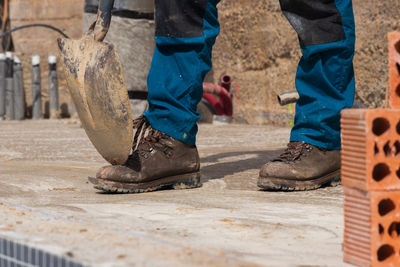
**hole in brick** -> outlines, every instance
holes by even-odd
[[[379,152],[379,149],[376,143],[375,142],[374,149],[374,153],[376,156]]]
[[[375,165],[372,176],[375,181],[379,182],[389,175],[390,174],[390,170],[388,166],[384,163],[380,163],[376,165]]]
[[[392,238],[399,237],[400,235],[400,222],[393,222],[390,226],[388,230],[389,234]]]
[[[379,225],[379,234],[383,234],[384,232],[384,228],[380,223]]]
[[[395,252],[394,253],[394,248],[390,245],[385,244],[379,248],[377,252],[378,260],[379,261],[381,262],[386,260],[388,258],[392,256]]]
[[[396,176],[400,179],[400,167],[396,172]]]
[[[396,126],[396,130],[399,135],[400,135],[400,121],[399,121]]]
[[[390,124],[388,120],[384,118],[377,118],[373,120],[372,130],[375,135],[378,136],[382,135],[384,133],[390,128]],[[400,89],[400,84],[399,86],[399,91]],[[399,92],[399,97],[400,95],[400,90]]]
[[[394,153],[396,157],[400,152],[400,142],[398,141],[397,140],[394,144],[394,148],[395,150]]]
[[[400,55],[400,41],[398,41],[394,46],[398,54],[399,53]]]
[[[399,96],[400,96],[400,85],[398,85],[395,90],[396,95]]]
[[[398,63],[396,63],[396,66],[397,70],[399,76],[400,74],[400,64]]]
[[[383,148],[384,152],[386,156],[387,157],[391,155],[391,151],[390,142],[389,140],[388,143],[387,141]]]
[[[380,201],[378,205],[378,209],[380,216],[384,216],[389,213],[395,209],[395,205],[391,199],[384,199]]]

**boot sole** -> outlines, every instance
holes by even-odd
[[[259,177],[257,185],[263,190],[280,191],[299,191],[314,190],[319,188],[323,186],[331,186],[333,187],[338,185],[341,183],[340,174],[340,169],[321,177],[316,178],[312,180],[303,180],[305,181],[297,180],[291,180],[273,177],[269,177],[267,178],[263,177]]]
[[[173,189],[177,190],[182,189],[188,189],[197,188],[203,186],[200,180],[201,176],[200,172],[195,172],[197,173],[192,173],[173,176],[161,178],[156,180],[144,183],[122,183],[99,178],[88,177],[89,181],[93,184],[95,188],[104,192],[111,193],[142,193],[154,191],[164,189]]]

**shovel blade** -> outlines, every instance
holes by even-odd
[[[79,40],[74,40],[58,38],[58,44],[60,49],[61,61],[63,65],[68,88],[71,95],[83,127],[90,140],[99,153],[109,162],[114,165],[121,165],[125,163],[131,150],[133,138],[133,121],[127,89],[124,82],[122,66],[116,48],[111,44],[93,41],[93,38],[84,37]]]

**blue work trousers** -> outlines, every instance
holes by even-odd
[[[340,149],[340,111],[344,108],[352,107],[355,88],[353,65],[355,38],[355,27],[351,0],[280,0],[282,11],[298,34],[301,49],[303,55],[299,63],[296,78],[296,87],[300,96],[296,106],[295,122],[291,134],[290,141],[303,141],[327,149]],[[198,129],[196,123],[200,116],[196,111],[197,106],[203,95],[202,84],[205,76],[212,66],[211,58],[213,45],[219,32],[217,5],[220,0],[155,0],[156,45],[148,78],[148,92],[149,110],[144,114],[154,128],[188,144],[195,144]]]

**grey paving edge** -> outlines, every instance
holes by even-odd
[[[56,255],[46,251],[42,249],[36,248],[30,245],[23,244],[4,237],[0,237],[0,267],[86,267],[90,265],[82,263],[77,262],[71,258],[61,255]]]

